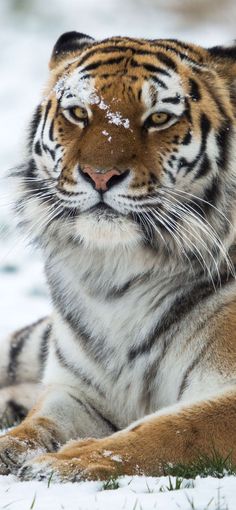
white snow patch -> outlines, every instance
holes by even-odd
[[[111,457],[112,453],[112,451],[106,450],[104,450],[103,455],[105,457]]]
[[[211,510],[235,510],[235,504],[236,484],[235,477],[226,477],[220,480],[209,477],[204,479],[198,478],[191,484],[185,480],[180,490],[168,491],[169,483],[169,477],[144,477],[138,476],[130,477],[126,476],[118,479],[119,489],[103,491],[103,482],[85,482],[60,484],[51,482],[48,488],[48,482],[19,482],[15,476],[5,476],[0,476],[0,509],[9,508],[9,510],[24,510],[32,508],[39,510],[107,510],[111,508],[115,510],[129,510],[134,509],[141,510],[178,510],[189,510],[193,508],[200,510],[207,508]],[[175,485],[175,479],[171,477],[172,484]]]
[[[109,107],[108,106],[104,101],[102,98],[99,103],[99,108],[103,110],[108,110]]]
[[[90,105],[99,103],[100,99],[95,90],[92,79],[83,79],[83,74],[76,70],[71,75],[65,74],[59,79],[53,89],[56,94],[57,99],[60,100],[62,97],[62,106],[64,106],[68,103],[72,103],[74,107],[75,101],[79,101],[77,102],[84,105],[86,104]]]
[[[103,130],[102,133],[103,135],[108,137],[108,142],[111,142],[112,138],[111,134],[110,136],[109,133],[105,130]]]
[[[121,113],[117,111],[118,112],[112,113],[114,112],[107,112],[106,116],[107,116],[109,120],[108,121],[109,123],[114,124],[118,126],[122,125],[125,129],[128,129],[130,126],[130,122],[128,118],[122,118],[122,117]]]
[[[111,459],[116,462],[122,463],[123,461],[122,457],[119,455],[113,455],[112,454]]]
[[[110,457],[113,461],[118,462],[122,462],[123,460],[121,456],[119,455],[114,455],[113,456],[112,451],[106,450],[104,450],[103,455],[105,457]]]
[[[102,98],[98,104],[98,107],[103,110],[106,110],[106,117],[108,118],[108,122],[111,124],[116,124],[114,125],[120,126],[121,125],[127,129],[130,127],[130,122],[128,118],[123,118],[120,112],[118,111],[115,112],[111,111],[109,105],[106,104]],[[113,100],[114,102],[114,97]]]

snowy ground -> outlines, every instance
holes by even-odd
[[[203,44],[207,46],[228,41],[235,38],[234,17],[230,15],[230,0],[225,0],[222,18],[214,9],[208,12],[208,18],[200,17],[200,8],[196,24],[182,18],[176,9],[173,13],[170,6],[181,4],[179,0],[21,0],[1,0],[0,5],[1,78],[0,83],[0,110],[1,114],[0,133],[1,176],[10,167],[20,160],[20,143],[24,126],[39,97],[42,86],[47,74],[47,63],[53,45],[56,39],[62,32],[75,29],[100,38],[111,35],[126,34],[133,36],[162,37],[175,37]],[[49,488],[43,483],[20,483],[13,477],[0,477],[0,510],[102,510],[106,509],[149,510],[194,510],[236,510],[236,478],[226,477],[220,480],[209,478],[195,480],[189,489],[185,482],[179,491],[168,491],[169,482],[168,478],[153,479],[144,477],[126,478],[120,480],[120,488],[115,491],[103,491],[101,483],[94,482],[60,486],[51,484]],[[0,297],[0,315],[2,335],[47,313],[50,307],[40,259],[11,228],[12,220],[9,211],[9,205],[12,200],[11,189],[3,181],[0,187]],[[15,5],[14,17],[9,11]]]
[[[191,482],[183,484],[183,489],[176,491],[169,491],[165,488],[170,484],[168,478],[163,477],[158,479],[147,477],[125,477],[120,479],[120,488],[116,490],[102,490],[102,482],[85,482],[77,484],[57,485],[50,484],[49,488],[44,482],[29,482],[19,483],[11,476],[8,477],[0,477],[0,509],[14,510],[141,510],[236,510],[236,481],[234,477],[228,477],[223,480],[209,479],[198,479],[194,481],[194,487],[188,488]]]

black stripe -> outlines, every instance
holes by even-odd
[[[80,66],[86,62],[90,58],[94,55],[99,53],[99,55],[105,55],[109,53],[122,53],[123,51],[123,58],[127,57],[127,52],[131,52],[141,56],[155,56],[155,51],[145,50],[140,50],[136,48],[133,46],[123,46],[119,45],[115,46],[114,45],[110,45],[106,47],[96,48],[98,47],[94,48],[89,51],[83,56],[79,62],[78,66]]]
[[[190,365],[186,371],[184,375],[180,386],[177,400],[180,400],[184,392],[187,388],[188,384],[188,380],[191,373],[197,366],[201,360],[204,354],[206,346],[204,346],[204,347],[196,357],[192,363]],[[212,337],[211,340],[212,342]]]
[[[177,95],[173,97],[167,97],[162,99],[162,103],[179,104],[181,100],[181,99],[180,95]]]
[[[177,401],[179,401],[181,398],[185,390],[187,389],[188,385],[188,381],[191,374],[200,362],[207,352],[209,348],[213,345],[214,341],[214,337],[210,336],[206,344],[205,344],[186,370],[183,376],[182,381],[180,385]],[[216,312],[214,312],[214,317],[219,311],[219,310]],[[209,323],[210,319],[210,318],[206,319]],[[205,323],[204,323],[202,327],[205,327]],[[223,306],[220,308],[224,308],[224,304]]]
[[[50,323],[48,323],[43,331],[40,346],[40,350],[39,354],[40,364],[42,368],[44,366],[47,359],[49,347],[49,340],[52,329],[52,324]]]
[[[108,291],[106,295],[106,299],[117,299],[123,297],[127,292],[130,288],[135,279],[132,279],[128,281],[121,287],[119,289],[118,287],[114,287]]]
[[[189,99],[190,98],[185,97],[185,109],[184,114],[187,120],[190,124],[192,124],[192,120],[191,107],[191,103]]]
[[[81,401],[80,399],[69,393],[68,394],[69,396],[81,406],[84,410],[92,419],[94,423],[96,423],[98,419],[102,420],[111,430],[113,433],[117,431],[118,430],[116,426],[109,420],[105,417],[96,409],[91,405],[91,403]]]
[[[92,49],[86,52],[86,54],[82,57],[78,63],[78,68],[82,65],[94,55],[97,54],[101,55],[104,54],[118,52],[127,52],[128,50],[135,51],[135,48],[123,46],[114,46],[114,44],[109,44],[109,46],[103,47],[105,46],[98,47],[98,45],[97,44],[94,48],[94,44]],[[124,58],[126,54],[124,54],[122,58]]]
[[[230,143],[232,131],[232,128],[231,123],[224,123],[223,125],[218,132],[216,137],[217,141],[217,145],[219,152],[219,154],[217,158],[217,163],[221,170],[226,170],[228,166],[228,160],[230,149]]]
[[[194,168],[206,151],[207,139],[211,126],[211,124],[209,118],[203,113],[202,112],[200,119],[201,142],[200,148],[198,153],[194,160],[190,163],[185,157],[181,157],[178,162],[178,173],[182,168],[186,168],[185,169],[186,174],[190,172]]]
[[[165,170],[167,169],[163,168],[164,171],[168,176],[172,184],[175,184],[176,182],[176,177],[172,174],[170,170]],[[170,163],[169,164],[171,167]]]
[[[140,50],[134,47],[130,46],[113,46],[115,45],[100,49],[96,48],[86,53],[83,58],[79,61],[78,66],[79,68],[82,65],[94,55],[99,53],[99,55],[110,53],[119,52],[123,52],[123,56],[119,58],[122,59],[126,58],[128,50],[134,55],[143,56],[148,56],[152,57],[157,58],[157,54],[155,50],[154,51],[148,50]],[[133,64],[133,67],[138,67],[147,66],[147,70],[151,70],[149,66],[157,69],[152,72],[158,72],[163,74],[167,76],[170,76],[167,70],[158,67],[148,63],[136,62],[137,65]],[[106,61],[101,61],[101,63],[106,63]],[[116,59],[113,60],[116,61]]]
[[[167,44],[173,43],[179,47],[177,49],[183,50],[187,50],[188,54],[189,52],[189,51],[197,58],[199,63],[203,63],[203,59],[199,52],[197,50],[187,43],[185,43],[176,39],[168,39],[166,40]]]
[[[42,151],[40,142],[39,140],[35,143],[34,147],[34,151],[36,155],[40,156],[42,155]]]
[[[166,84],[155,75],[152,75],[147,78],[150,79],[150,78],[161,87],[165,89],[167,89],[168,88]]]
[[[191,143],[192,139],[192,133],[190,129],[185,135],[182,141],[182,145],[189,145]]]
[[[120,63],[124,58],[123,56],[121,57],[108,59],[106,60],[100,60],[87,65],[86,67],[82,68],[82,72],[86,71],[87,72],[96,69],[101,66],[111,65]]]
[[[207,115],[203,113],[201,114],[200,123],[200,127],[202,135],[202,139],[206,142],[207,134],[208,136],[211,127],[211,123]]]
[[[173,47],[174,46],[169,46],[162,43],[158,42],[158,47],[162,48],[177,55],[181,60],[185,60],[187,64],[188,63],[189,63],[195,66],[199,66],[199,68],[194,68],[194,71],[197,72],[201,72],[201,65],[197,59],[197,61],[185,53],[184,53],[177,48]]]
[[[55,160],[55,150],[49,148],[48,145],[47,145],[44,143],[42,143],[43,150],[47,153],[50,154],[51,157],[54,162]]]
[[[80,346],[84,351],[88,355],[92,357],[95,362],[101,363],[105,364],[107,359],[113,355],[113,348],[106,343],[106,337],[98,338],[90,334],[87,330],[83,323],[80,311],[78,309],[68,312],[64,300],[64,293],[60,291],[60,287],[58,284],[58,280],[54,280],[51,274],[48,271],[47,275],[50,286],[53,301],[56,308],[60,313],[63,318],[68,324],[74,333],[77,341]],[[69,208],[69,213],[71,211]]]
[[[196,304],[208,298],[213,294],[215,294],[215,289],[211,281],[204,281],[194,286],[185,294],[181,294],[176,298],[174,302],[170,304],[170,308],[165,312],[158,322],[152,333],[137,347],[134,347],[129,350],[128,357],[128,361],[131,362],[137,358],[148,353],[155,343],[159,341],[160,336],[169,332],[170,328],[175,326],[178,329],[180,321],[182,321],[196,305]],[[221,287],[229,282],[233,280],[233,276],[228,274],[223,274],[219,285],[218,274],[215,278],[215,287]],[[175,332],[173,332],[170,338],[172,338]]]
[[[17,377],[17,370],[19,361],[18,359],[29,336],[31,331],[27,331],[24,335],[23,333],[18,337],[20,338],[16,338],[16,342],[12,343],[10,347],[8,370],[7,368],[8,375],[11,380],[11,381],[15,381]]]
[[[160,61],[164,64],[169,68],[175,71],[177,71],[177,66],[175,61],[171,58],[163,53],[159,52],[157,52],[156,55],[159,60]]]
[[[162,346],[162,351],[158,358],[147,365],[143,378],[142,387],[140,394],[140,398],[139,399],[142,410],[146,415],[152,412],[151,403],[152,398],[155,391],[156,379],[160,365],[167,351],[167,344]]]
[[[208,173],[211,169],[211,164],[207,154],[205,154],[201,162],[198,170],[195,176],[195,179],[198,179],[203,177],[208,174]]]
[[[215,204],[220,193],[219,180],[217,176],[214,176],[211,182],[212,183],[209,183],[208,187],[205,188],[204,193],[202,198],[206,203],[202,202],[201,205],[205,212],[206,213],[213,208],[210,206]]]
[[[219,182],[218,178],[215,176],[208,185],[205,189],[204,192],[202,199],[199,199],[199,201],[196,197],[194,200],[190,200],[189,204],[194,211],[203,218],[206,218],[207,213],[213,208],[210,206],[215,204],[220,193],[220,189]],[[226,232],[227,227],[227,223],[226,222],[225,230]],[[186,207],[188,207],[188,202],[186,202]]]
[[[61,366],[70,372],[72,372],[75,377],[79,379],[85,384],[89,387],[94,388],[100,396],[105,397],[105,395],[98,384],[90,379],[80,367],[74,365],[70,362],[67,361],[57,343],[55,339],[54,338],[55,352],[56,356]]]
[[[95,54],[105,54],[115,52],[124,52],[124,57],[126,52],[130,51],[134,54],[141,55],[141,56],[148,55],[158,57],[159,51],[157,54],[156,48],[158,48],[173,52],[182,59],[185,59],[196,65],[201,65],[198,63],[202,60],[199,55],[193,48],[186,46],[179,42],[174,40],[163,40],[159,39],[151,40],[146,39],[142,41],[131,38],[110,38],[102,41],[94,42],[92,48],[88,50],[78,63],[79,67]],[[176,70],[176,63],[171,58],[164,55],[160,58],[165,59],[166,66]],[[192,54],[196,54],[198,60],[196,61],[181,51],[180,48],[190,50]],[[150,50],[143,49],[138,49],[137,46],[145,46],[148,42],[151,46]],[[178,43],[178,48],[171,46],[174,42]],[[126,47],[125,43],[130,43]],[[131,46],[133,42],[136,46]]]
[[[48,179],[39,179],[38,177],[38,173],[35,161],[30,159],[24,171],[24,173],[22,176],[25,181],[24,185],[25,187],[25,191],[29,190],[28,191],[28,197],[39,194],[40,195],[39,199],[43,201],[42,193],[42,189],[48,186]],[[53,200],[53,193],[51,193],[51,200]],[[49,195],[49,191],[47,191],[47,200]],[[26,199],[26,195],[24,199],[25,201]],[[55,199],[53,203],[56,203]]]
[[[165,76],[170,76],[169,72],[164,69],[148,63],[143,62],[145,63],[141,63],[141,66],[148,71],[152,73],[156,73],[161,74]]]
[[[133,58],[132,58],[130,62],[130,65],[134,68],[143,68],[148,71],[152,73],[156,73],[161,74],[166,76],[170,76],[170,75],[166,70],[151,64],[144,62],[139,62]],[[160,81],[165,88],[167,88],[166,84],[164,83],[160,80]],[[152,77],[153,80],[155,75],[153,76]],[[158,80],[160,79],[158,78],[157,78]]]
[[[155,223],[153,226],[152,223],[146,221],[145,214],[143,216],[140,211],[138,212],[132,211],[131,214],[133,219],[137,224],[141,230],[143,235],[143,244],[147,246],[150,246],[157,251],[158,251],[160,246],[159,245],[156,241],[156,232]],[[164,249],[165,251],[166,247],[164,244]]]
[[[132,278],[125,283],[125,284],[120,287],[112,287],[107,293],[105,297],[110,300],[111,299],[118,299],[123,297],[132,287],[145,282],[150,278],[152,273],[151,271],[147,271],[147,272]]]
[[[33,115],[33,117],[30,124],[30,129],[29,133],[28,142],[30,148],[33,141],[39,124],[41,119],[41,105],[38,105]]]
[[[141,101],[142,91],[142,89],[139,89],[137,96],[139,103]]]
[[[81,319],[78,312],[77,314],[69,313],[63,313],[61,312],[64,318],[69,324],[72,329],[76,335],[77,340],[83,350],[93,357],[94,361],[99,363],[104,362],[107,358],[112,356],[113,352],[113,349],[107,345],[105,337],[103,338],[98,338],[94,337],[88,333],[85,327],[83,327]]]
[[[54,141],[54,134],[53,136],[54,130],[54,118],[51,122],[51,123],[49,131],[49,139],[52,141]]]
[[[7,373],[11,381],[14,382],[17,378],[17,371],[19,363],[19,358],[26,343],[34,329],[36,327],[45,319],[43,318],[32,324],[16,332],[13,336],[10,347],[9,356],[9,361],[7,371]]]
[[[198,101],[201,99],[201,95],[198,83],[194,79],[190,78],[189,81],[189,85],[190,91],[189,89],[189,94],[192,100],[197,102]]]
[[[42,135],[43,133],[47,119],[48,115],[52,105],[52,101],[50,100],[49,100],[46,107],[44,115],[44,120],[42,130]]]

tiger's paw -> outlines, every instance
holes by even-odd
[[[23,465],[18,474],[19,478],[26,481],[34,479],[39,480],[46,480],[52,482],[73,482],[85,480],[105,480],[115,476],[126,474],[123,464],[121,456],[113,454],[112,451],[102,447],[103,440],[87,440],[78,442],[73,441],[67,446],[63,448],[57,453],[47,454],[34,458]]]
[[[97,463],[92,463],[87,466],[83,465],[78,459],[74,459],[68,460],[57,458],[52,454],[48,454],[34,458],[30,461],[25,463],[18,472],[18,477],[23,481],[27,481],[34,480],[41,481],[45,480],[49,483],[57,482],[77,482],[87,480],[104,480],[116,475],[116,469]]]
[[[0,438],[0,475],[16,474],[21,465],[25,462],[26,459],[35,455],[39,454],[39,449],[35,448],[32,448],[32,444],[26,439],[19,439],[8,434]]]

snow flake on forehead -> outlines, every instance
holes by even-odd
[[[61,107],[67,108],[76,104],[83,106],[95,105],[96,104],[100,109],[105,111],[105,117],[107,118],[108,124],[114,124],[118,126],[122,126],[126,129],[130,128],[130,123],[129,119],[122,116],[121,112],[112,110],[109,104],[108,105],[99,94],[95,87],[95,80],[92,78],[84,77],[81,71],[76,70],[72,75],[65,75],[59,79],[54,88],[57,99],[61,101]],[[116,101],[114,97],[112,102]]]
[[[100,99],[95,90],[94,84],[94,80],[90,78],[84,78],[82,73],[81,73],[76,70],[72,75],[65,75],[60,78],[56,84],[54,88],[55,93],[58,100],[65,101],[71,99],[71,101],[78,101],[78,104],[90,104],[90,105],[99,103]]]
[[[124,118],[119,111],[114,112],[110,109],[109,105],[106,104],[102,98],[101,100],[98,104],[98,107],[103,110],[106,110],[106,116],[108,120],[108,123],[117,125],[118,126],[122,125],[124,128],[128,129],[130,126],[130,122],[128,118]]]
[[[112,137],[107,130],[103,130],[102,133],[104,136],[108,137],[108,141],[111,142],[112,138]]]

